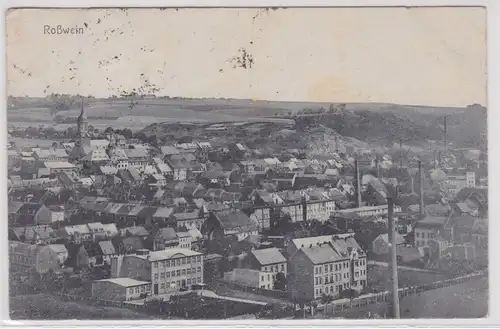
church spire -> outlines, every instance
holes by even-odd
[[[81,99],[81,111],[79,117],[78,115],[77,124],[77,137],[81,139],[86,132],[87,130],[87,121],[85,117],[84,111],[83,96]]]

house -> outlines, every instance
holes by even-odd
[[[174,229],[170,227],[165,228],[161,228],[152,233],[150,239],[147,239],[152,242],[150,247],[152,251],[162,250],[170,248],[177,248],[179,244],[179,240],[176,233]]]
[[[90,268],[103,265],[104,258],[103,255],[102,250],[100,246],[97,242],[89,241],[84,241],[80,247],[77,254],[77,267],[82,268],[86,268],[90,267]]]
[[[81,243],[85,241],[89,241],[92,240],[92,236],[89,229],[88,229],[87,225],[68,225],[63,227],[56,231],[56,235],[60,238],[67,240],[69,242]]]
[[[372,250],[375,254],[380,255],[385,255],[389,253],[390,247],[388,233],[384,233],[386,234],[381,234],[375,238],[373,242],[372,243]],[[405,243],[405,239],[401,235],[396,232],[394,232],[394,238],[396,246],[400,245]]]
[[[285,258],[277,248],[265,248],[267,249],[252,250],[249,254],[249,263],[251,268],[263,272],[271,272],[275,274],[279,273],[283,273],[286,278],[287,274],[287,261]]]
[[[174,210],[173,208],[165,207],[158,207],[152,217],[153,222],[158,223],[167,223],[171,216]]]
[[[148,182],[149,186],[158,187],[163,187],[166,185],[167,181],[165,176],[161,174],[153,174],[148,177]]]
[[[250,173],[250,174],[254,173],[255,169],[255,163],[251,160],[245,160],[247,161],[243,161],[239,162],[239,165],[242,172],[246,173]]]
[[[124,151],[128,159],[129,167],[134,167],[138,169],[140,168],[144,168],[149,162],[149,155],[147,151],[143,148],[139,147],[135,148],[129,149],[124,149]]]
[[[104,231],[105,232],[107,237],[111,238],[116,236],[119,235],[119,232],[117,228],[115,223],[109,223],[107,224],[102,224]]]
[[[293,298],[300,300],[309,301],[319,299],[323,294],[328,295],[338,296],[343,290],[350,289],[350,271],[348,267],[349,262],[335,251],[329,242],[318,245],[311,245],[302,248],[290,258],[290,265],[291,279],[289,284]]]
[[[29,273],[32,271],[39,274],[45,274],[52,270],[53,271],[57,271],[61,269],[68,256],[68,252],[64,245],[58,245],[54,244],[50,245],[33,245],[17,241],[9,243],[9,262],[11,270],[20,270]]]
[[[262,272],[258,270],[245,268],[236,268],[229,272],[224,273],[224,281],[237,284],[243,286],[247,287],[264,289],[271,290],[274,286],[275,274],[268,272]]]
[[[36,226],[18,227],[13,228],[13,229],[17,236],[19,241],[21,241],[32,244],[54,244],[57,240],[57,235],[49,225],[34,225]]]
[[[271,216],[271,208],[255,208],[251,214],[250,215],[250,219],[255,222],[256,222],[258,226],[259,232],[266,230],[270,228]]]
[[[444,225],[448,222],[448,217],[441,217],[427,216],[427,217],[415,223],[414,233],[415,235],[415,247],[424,247],[428,248],[430,245],[430,241],[436,238],[444,232]]]
[[[129,163],[128,157],[124,149],[120,148],[112,147],[114,148],[109,149],[107,153],[109,157],[110,162],[114,168],[121,170],[125,170],[128,169]]]
[[[180,160],[174,159],[169,159],[171,160],[167,160],[167,162],[172,169],[173,171],[173,180],[176,181],[185,181],[187,178],[188,172],[190,169],[192,165],[188,162]]]
[[[92,282],[92,297],[93,297],[99,300],[114,301],[129,301],[143,298],[144,295],[149,295],[151,292],[151,282],[135,280],[130,278],[123,277],[121,278],[116,278],[97,280]]]
[[[111,277],[126,277],[144,281],[148,281],[152,283],[152,295],[160,295],[177,292],[182,288],[188,288],[193,285],[203,283],[203,254],[189,249],[172,248],[158,251],[140,250],[135,254],[112,258],[111,273]]]
[[[138,250],[144,249],[144,244],[143,239],[142,237],[134,236],[130,236],[128,237],[116,239],[113,243],[114,246],[117,253],[121,255],[134,253]]]
[[[205,217],[201,216],[200,215],[200,211],[196,210],[189,212],[183,212],[172,214],[172,218],[176,223],[176,227],[179,228],[184,227],[188,229],[192,228],[201,229],[202,226],[205,220]]]
[[[367,285],[366,266],[367,266],[366,253],[360,246],[354,237],[354,233],[349,233],[345,234],[331,235],[294,239],[287,245],[287,254],[290,255],[290,273],[296,277],[295,285],[305,284],[305,288],[295,287],[293,294],[298,298],[315,298],[319,297],[324,293],[326,294],[337,295],[342,291],[346,289],[352,289],[360,291]],[[329,273],[328,277],[313,279],[314,276],[322,276],[322,273]],[[324,264],[323,261],[329,265],[327,267],[315,269],[318,265]],[[299,260],[303,264],[296,264]],[[325,284],[332,285],[326,288]],[[301,250],[308,248],[305,252]]]
[[[178,247],[182,249],[191,249],[192,247],[192,242],[194,238],[192,235],[192,233],[188,231],[179,231],[178,233],[177,231],[178,242]]]
[[[55,148],[51,148],[49,149],[35,149],[33,153],[33,158],[34,156],[35,161],[40,162],[65,161],[68,161],[69,157],[69,156],[65,149]]]
[[[52,161],[48,162],[44,162],[43,164],[43,168],[38,169],[40,170],[44,169],[46,172],[45,171],[45,176],[46,176],[54,175],[61,172],[66,172],[71,171],[75,169],[74,165],[66,161],[67,162],[57,161]],[[44,176],[39,173],[38,177],[40,178]]]
[[[87,226],[92,236],[93,241],[97,241],[106,239],[108,236],[106,232],[102,223],[98,222],[94,222],[92,223],[87,223]]]
[[[202,227],[202,231],[203,235],[208,237],[209,240],[214,241],[218,240],[219,241],[229,238],[233,238],[238,241],[241,241],[251,235],[258,235],[258,228],[257,223],[252,221],[246,214],[238,210],[226,210],[228,211],[215,212],[211,212]]]
[[[9,201],[8,204],[8,219],[9,225],[13,225],[17,224],[21,216],[21,214],[20,210],[23,206],[25,202],[17,201]]]
[[[65,220],[65,214],[64,210],[60,206],[54,205],[47,206],[43,204],[39,209],[35,215],[34,219],[34,223],[38,225],[43,224],[50,224],[58,222],[61,222]]]
[[[111,241],[107,240],[103,241],[99,241],[98,244],[101,251],[102,256],[103,260],[103,264],[111,264],[111,258],[117,255],[116,249],[115,248]]]
[[[143,226],[134,226],[130,227],[127,227],[120,230],[120,235],[123,237],[135,236],[136,237],[145,237],[149,236],[149,233],[147,229]]]

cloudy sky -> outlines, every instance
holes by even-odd
[[[251,9],[137,9],[81,10],[77,9],[11,10],[7,17],[7,55],[8,95],[42,96],[52,93],[60,93],[105,96],[136,90],[164,95],[199,98],[212,97],[297,101],[355,102],[384,102],[444,106],[465,106],[472,103],[486,104],[486,12],[480,8],[290,8],[275,10]],[[83,27],[83,34],[67,35],[44,34],[45,25],[55,28]],[[249,64],[250,58],[253,63],[242,68],[241,60]]]

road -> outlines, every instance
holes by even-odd
[[[400,302],[401,318],[478,318],[485,317],[488,313],[488,279],[485,278],[471,280],[462,284],[432,290],[415,295],[404,297]],[[332,318],[341,317],[353,319],[364,318],[369,312],[381,314],[386,310],[386,303],[378,303],[364,306],[360,308],[354,308],[342,311],[342,314],[318,314],[313,318]]]

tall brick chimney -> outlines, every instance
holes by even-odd
[[[355,160],[355,179],[356,183],[355,187],[356,193],[356,197],[357,207],[361,207],[362,202],[361,191],[361,182],[359,166],[359,161],[357,160]]]

